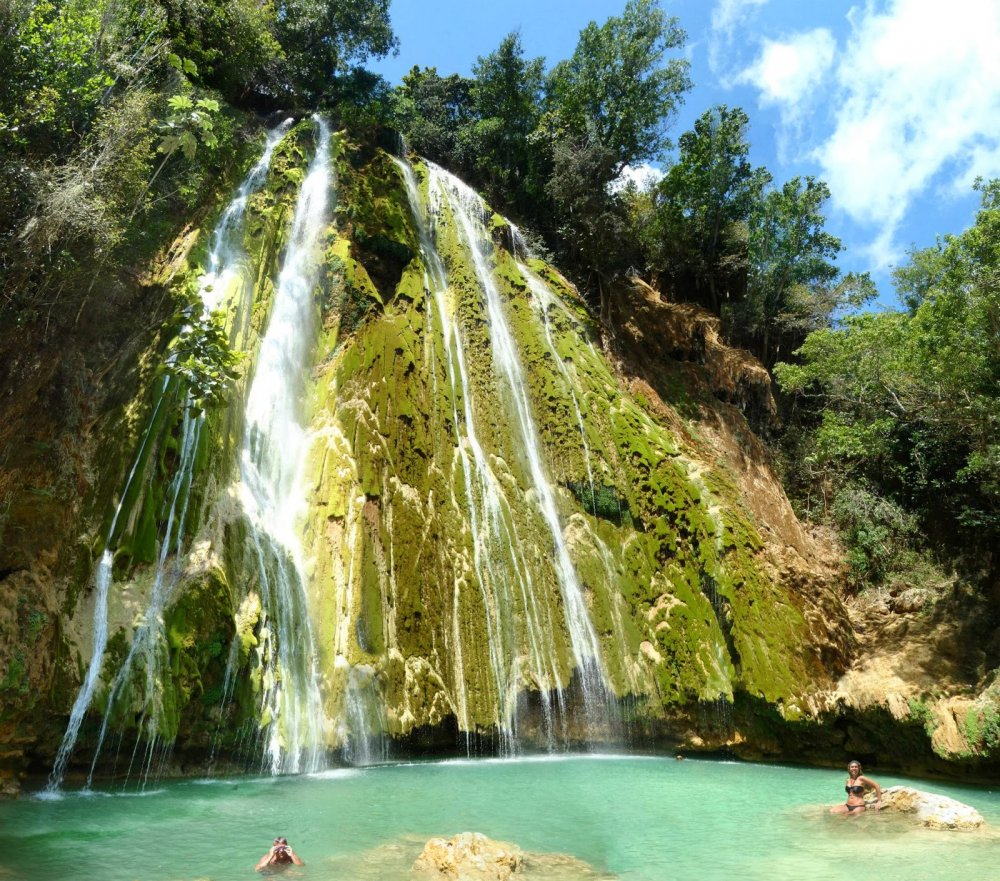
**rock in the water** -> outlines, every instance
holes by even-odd
[[[493,841],[480,833],[466,832],[449,839],[437,838],[429,840],[414,864],[414,869],[428,874],[431,878],[452,879],[459,881],[507,881],[522,870],[524,859],[523,852],[514,845]]]
[[[978,829],[984,824],[983,818],[977,810],[954,799],[904,786],[895,786],[882,790],[882,810],[906,814],[914,814],[921,825],[933,829],[970,831]]]

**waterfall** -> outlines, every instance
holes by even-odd
[[[386,740],[384,734],[386,727],[385,709],[376,684],[374,668],[366,665],[355,665],[349,670],[345,704],[345,722],[342,736],[346,744],[345,758],[351,765],[364,766],[386,761],[388,757]]]
[[[548,346],[569,390],[581,438],[591,496],[592,513],[596,513],[596,503],[593,472],[589,447],[582,413],[575,389],[575,383],[566,364],[558,352],[552,336],[549,318],[549,307],[556,306],[565,311],[565,307],[558,298],[554,296],[546,284],[522,262],[518,261],[517,266],[538,304]],[[519,239],[515,234],[514,241]]]
[[[163,612],[180,577],[184,530],[197,448],[204,416],[192,417],[190,392],[184,406],[178,464],[166,496],[169,501],[165,527],[159,537],[160,546],[148,602],[140,624],[133,634],[132,641],[124,662],[116,673],[109,689],[104,715],[87,782],[90,787],[105,739],[113,706],[129,679],[137,657],[141,658],[145,675],[144,702],[139,727],[140,738],[144,727],[147,744],[147,761],[143,764],[147,775],[158,737],[163,693],[157,686],[157,679],[169,662],[169,649],[163,623]],[[131,776],[131,762],[125,779]]]
[[[298,531],[306,505],[300,470],[308,447],[300,409],[313,339],[315,303],[314,292],[320,264],[317,254],[327,215],[328,192],[332,185],[330,170],[330,130],[325,121],[315,116],[319,134],[316,151],[300,189],[284,263],[279,274],[269,320],[246,405],[246,428],[240,463],[240,497],[249,527],[249,540],[254,551],[261,604],[258,655],[263,674],[260,719],[265,734],[264,757],[273,774],[320,770],[324,758],[324,717],[320,693],[317,653],[308,605],[303,557]]]
[[[106,736],[111,708],[130,675],[136,656],[143,657],[146,675],[143,716],[148,737],[155,742],[158,720],[156,709],[148,719],[146,713],[157,693],[158,653],[161,660],[166,647],[162,632],[162,613],[179,573],[179,562],[174,561],[174,571],[168,574],[168,555],[181,553],[195,460],[205,415],[192,407],[191,392],[187,391],[184,396],[179,457],[176,470],[167,492],[168,506],[165,528],[159,538],[160,548],[149,601],[124,663],[117,671],[110,688],[97,744],[88,777],[89,786]],[[155,433],[161,408],[176,380],[168,375],[164,381],[111,522],[95,576],[94,644],[86,677],[72,708],[68,725],[57,755],[47,788],[52,793],[60,787],[84,717],[93,699],[102,665],[108,637],[108,594],[112,580],[113,552],[111,547],[120,514],[141,464],[147,461],[148,449]],[[204,321],[219,307],[226,291],[237,274],[242,254],[239,243],[248,198],[263,185],[274,150],[288,129],[290,119],[267,133],[263,153],[244,180],[214,228],[207,270],[198,282]],[[192,332],[190,324],[182,329],[181,334]]]
[[[449,276],[434,242],[445,196],[438,177],[432,174],[429,181],[428,210],[425,216],[417,182],[409,164],[396,160],[401,169],[418,232],[428,295],[428,325],[437,320],[444,350],[443,357],[451,399],[455,457],[460,468],[472,544],[473,566],[484,608],[492,686],[496,694],[495,722],[500,738],[500,754],[511,754],[517,750],[517,695],[519,687],[516,658],[521,649],[513,632],[515,599],[519,597],[523,609],[529,672],[539,687],[548,743],[552,746],[554,735],[550,692],[555,690],[561,703],[557,663],[550,638],[551,623],[536,602],[532,573],[521,551],[522,543],[502,486],[478,437],[474,415],[474,395],[469,379],[461,327],[453,304],[449,302]],[[453,587],[453,618],[452,625],[456,712],[460,729],[469,732],[472,727],[469,716],[460,609],[463,581],[457,573]],[[436,373],[432,375],[437,395]]]
[[[61,786],[84,717],[91,704],[101,669],[108,636],[108,594],[112,578],[113,558],[111,544],[124,503],[140,464],[143,460],[163,397],[162,393],[157,402],[113,515],[95,575],[95,603],[93,621],[93,646],[86,676],[72,707],[68,724],[56,756],[46,789],[50,793],[56,792]]]
[[[540,443],[526,390],[527,382],[505,314],[500,294],[489,263],[490,237],[484,222],[485,207],[480,197],[460,180],[436,165],[428,164],[432,185],[439,188],[462,232],[462,236],[472,258],[476,276],[485,299],[494,364],[510,395],[522,451],[526,458],[539,509],[552,540],[556,573],[562,597],[564,613],[589,723],[608,719],[610,695],[604,676],[598,640],[587,611],[580,582],[570,557],[559,519],[554,492],[545,472]]]

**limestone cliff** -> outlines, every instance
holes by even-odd
[[[719,342],[716,322],[694,309],[668,304],[640,281],[619,291],[621,321],[605,339],[574,287],[553,267],[523,252],[516,230],[445,172],[414,157],[412,166],[341,134],[333,137],[329,211],[312,247],[304,370],[293,369],[305,452],[294,462],[300,502],[269,545],[247,507],[248,402],[292,243],[290,228],[317,140],[308,120],[280,140],[261,187],[249,195],[238,237],[238,277],[219,299],[218,318],[239,364],[221,399],[193,406],[189,378],[170,356],[191,337],[193,290],[204,290],[210,239],[226,196],[140,279],[122,280],[121,314],[93,316],[115,341],[92,353],[19,351],[8,336],[0,491],[3,495],[0,763],[7,772],[48,771],[93,658],[102,554],[110,560],[105,649],[96,659],[97,682],[69,766],[117,772],[106,738],[141,744],[147,767],[173,770],[220,761],[294,771],[311,750],[364,762],[381,750],[451,749],[506,752],[605,741],[731,749],[750,755],[816,755],[802,743],[818,731],[829,748],[851,742],[837,727],[846,705],[831,698],[857,651],[855,629],[836,591],[836,560],[799,525],[747,420],[766,420],[773,408],[765,369]],[[292,587],[285,602],[272,587],[282,578]]]

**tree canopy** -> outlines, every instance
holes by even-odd
[[[748,117],[742,109],[723,105],[709,109],[698,118],[693,129],[679,136],[679,156],[652,192],[651,204],[643,208],[644,216],[639,226],[649,268],[655,276],[675,290],[687,290],[688,297],[719,313],[724,301],[743,299],[747,287],[749,218],[756,203],[760,200],[771,175],[763,168],[754,168],[749,161]]]
[[[667,16],[655,0],[629,0],[621,16],[609,18],[602,26],[592,22],[581,32],[578,44],[571,58],[556,65],[549,76],[547,105],[551,116],[550,127],[558,134],[580,141],[589,136],[599,142],[613,157],[612,172],[617,175],[625,165],[660,157],[668,142],[666,132],[686,91],[690,88],[689,63],[683,58],[667,58],[668,51],[682,48],[687,37],[675,18]]]
[[[380,79],[358,69],[359,62],[391,52],[397,46],[388,17],[389,0],[151,0],[13,0],[0,6],[0,53],[8,66],[0,82],[0,308],[13,311],[18,322],[44,317],[48,328],[73,319],[82,307],[65,308],[68,302],[86,302],[100,268],[113,264],[112,254],[141,260],[204,196],[206,179],[218,177],[235,153],[235,132],[246,110],[299,107],[353,110],[360,94],[369,105],[389,100]]]
[[[950,547],[974,565],[1000,565],[994,550],[1000,545],[1000,276],[1000,181],[977,184],[983,201],[974,226],[959,235],[944,237],[933,247],[911,253],[909,262],[895,272],[897,288],[906,310],[850,315],[837,326],[814,331],[797,352],[798,361],[777,365],[775,373],[785,392],[798,397],[808,429],[804,449],[806,462],[813,468],[812,482],[830,487],[827,495],[842,508],[861,486],[869,498],[882,499],[882,508],[912,519],[937,547]],[[855,562],[860,575],[876,573],[877,546],[862,551]],[[869,524],[870,531],[889,527],[876,521]]]

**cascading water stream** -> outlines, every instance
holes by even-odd
[[[303,555],[298,533],[305,502],[300,470],[308,447],[298,402],[302,401],[315,322],[315,289],[320,263],[317,254],[326,220],[330,186],[330,129],[325,121],[315,116],[318,132],[316,151],[300,189],[284,263],[277,282],[269,323],[261,344],[255,373],[246,404],[246,428],[240,462],[240,494],[256,559],[261,612],[258,652],[262,671],[261,725],[265,732],[264,759],[273,774],[318,771],[324,762],[324,717],[319,686],[318,659],[306,594]]]
[[[444,362],[451,395],[455,453],[460,466],[473,547],[473,564],[483,601],[486,623],[490,668],[497,697],[496,724],[501,736],[500,753],[512,754],[518,750],[516,704],[519,682],[514,659],[519,651],[512,628],[515,590],[520,596],[525,618],[529,669],[540,690],[548,744],[553,746],[553,725],[550,691],[555,690],[561,704],[555,655],[544,635],[552,628],[536,604],[530,569],[520,550],[522,546],[506,497],[477,434],[473,411],[474,401],[468,374],[461,329],[454,308],[448,304],[448,274],[434,241],[445,195],[433,174],[429,181],[429,209],[426,217],[412,167],[397,159],[405,182],[412,213],[417,224],[428,295],[429,326],[436,314],[444,349]],[[470,731],[460,620],[461,578],[456,574],[453,589],[453,627],[457,712],[460,729]]]
[[[94,640],[87,674],[71,710],[68,726],[58,750],[46,789],[47,793],[55,793],[61,787],[67,766],[75,745],[83,719],[92,701],[101,669],[108,636],[108,593],[112,579],[113,557],[111,546],[118,520],[140,464],[144,459],[147,446],[151,438],[167,381],[166,379],[158,399],[112,518],[98,566],[95,573],[95,604],[93,622]]]
[[[526,458],[542,516],[551,534],[555,556],[555,568],[562,596],[565,616],[589,722],[607,721],[610,713],[610,693],[604,677],[598,640],[588,615],[581,587],[564,538],[553,491],[545,473],[538,436],[526,391],[527,384],[488,259],[487,246],[490,238],[484,222],[485,208],[481,198],[460,180],[437,166],[429,164],[431,180],[444,192],[453,216],[458,220],[486,301],[494,363],[505,381],[513,403],[523,451]]]
[[[141,624],[135,633],[124,663],[113,680],[88,781],[90,785],[100,755],[113,705],[128,680],[137,657],[141,659],[145,673],[144,705],[139,727],[145,726],[146,743],[145,772],[148,776],[158,737],[160,717],[163,711],[161,691],[157,687],[157,680],[169,659],[169,649],[163,623],[163,613],[182,574],[181,556],[196,457],[205,421],[204,412],[196,405],[190,388],[186,393],[183,408],[178,463],[166,496],[168,503],[165,527],[160,537],[160,548],[150,596]],[[240,245],[248,198],[261,187],[266,177],[274,151],[292,121],[287,120],[267,134],[264,153],[248,174],[214,229],[207,271],[199,280],[199,296],[202,306],[201,321],[209,320],[234,284],[240,282],[240,265],[245,255]],[[248,285],[241,285],[235,312],[246,310],[251,294]],[[181,332],[193,332],[189,324]],[[130,777],[135,756],[127,772]]]
[[[159,736],[159,719],[163,709],[161,690],[157,688],[157,677],[169,662],[169,650],[163,623],[163,612],[182,571],[180,558],[183,548],[184,530],[202,418],[192,416],[190,394],[185,403],[177,468],[167,492],[169,503],[165,527],[160,537],[160,547],[148,603],[139,626],[133,634],[132,641],[124,662],[118,670],[111,684],[98,739],[87,782],[89,788],[102,751],[113,706],[130,677],[137,657],[141,658],[145,675],[144,703],[138,733],[146,735],[146,757],[144,763],[144,777],[148,777]],[[125,779],[131,776],[132,766],[131,762]],[[135,750],[139,748],[141,737],[136,740]]]
[[[162,630],[162,612],[181,569],[179,561],[174,559],[174,572],[168,573],[169,553],[180,556],[195,462],[205,415],[193,407],[192,393],[189,389],[184,396],[179,456],[175,473],[166,493],[168,509],[165,528],[159,538],[160,548],[149,601],[124,662],[112,680],[87,785],[91,783],[106,735],[111,708],[130,675],[136,656],[143,658],[146,675],[142,727],[145,722],[147,738],[147,772],[157,737],[159,707],[154,705],[152,716],[147,716],[151,703],[157,699],[156,678],[160,661],[167,650]],[[112,576],[113,554],[110,547],[124,502],[154,433],[160,409],[175,378],[166,376],[111,524],[95,577],[94,647],[85,682],[74,703],[66,733],[56,758],[48,786],[49,791],[56,791],[61,784],[84,716],[92,701],[102,663],[108,635],[107,602]],[[234,198],[224,211],[214,230],[207,271],[199,280],[199,294],[202,305],[202,320],[207,320],[219,306],[225,293],[236,276],[243,252],[238,246],[249,197],[260,188],[266,176],[274,150],[286,132],[291,121],[287,120],[267,134],[263,153],[242,183]],[[192,331],[189,324],[181,333]]]
[[[596,498],[591,456],[582,413],[575,389],[576,384],[566,364],[558,352],[552,334],[549,318],[549,308],[555,306],[565,311],[563,304],[552,293],[546,284],[522,262],[518,261],[517,266],[537,301],[544,328],[547,343],[555,361],[567,384],[574,409],[580,433],[591,496],[592,513],[596,513]]]
[[[503,660],[505,656],[499,610],[490,600],[482,555],[489,552],[493,535],[481,526],[482,522],[499,525],[504,523],[501,498],[494,477],[478,439],[471,416],[472,396],[466,380],[463,341],[452,321],[446,299],[448,284],[446,271],[433,243],[421,208],[417,184],[410,166],[398,161],[404,177],[413,215],[416,221],[425,268],[425,287],[432,300],[428,305],[432,322],[435,309],[438,316],[452,401],[452,423],[454,427],[457,456],[461,465],[473,538],[474,565],[482,594],[486,618],[489,659],[497,701],[496,724],[501,733],[501,753],[513,751],[516,727],[510,694],[516,684],[510,682],[509,671]],[[456,572],[453,588],[453,633],[456,668],[455,674],[459,724],[467,733],[471,727],[468,712],[461,628],[459,619],[461,578]],[[480,510],[473,495],[473,469],[476,474],[484,510]],[[463,415],[459,417],[458,400],[463,402]]]
[[[386,761],[388,757],[387,746],[383,733],[387,727],[384,704],[377,686],[374,669],[366,665],[355,665],[350,669],[345,697],[346,759],[352,765],[365,766]]]
[[[205,316],[212,313],[222,305],[224,297],[239,273],[240,264],[245,256],[241,243],[242,234],[248,201],[262,186],[269,170],[274,151],[286,134],[293,121],[290,117],[267,133],[264,152],[248,174],[217,224],[213,233],[211,250],[208,257],[208,269],[199,281],[199,292]],[[250,304],[244,302],[238,305],[237,311]]]
[[[555,362],[564,378],[569,391],[580,433],[591,496],[592,511],[596,516],[596,498],[590,448],[588,443],[582,411],[575,390],[577,384],[574,376],[557,349],[549,317],[550,309],[556,308],[569,318],[569,312],[564,304],[551,290],[544,280],[531,270],[525,263],[518,261],[517,265],[537,303],[545,331],[546,341]],[[625,658],[627,651],[623,620],[618,603],[619,596],[615,590],[617,567],[609,548],[594,531],[590,530],[588,538],[597,551],[604,574],[605,584],[609,597],[613,634],[620,656]],[[626,674],[633,689],[638,689],[631,666],[626,666]]]

